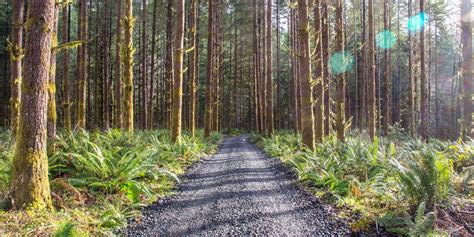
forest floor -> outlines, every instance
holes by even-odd
[[[296,177],[276,159],[270,159],[250,142],[247,136],[227,137],[221,145],[219,151],[214,155],[197,164],[186,174],[175,195],[165,198],[143,210],[143,215],[138,219],[133,220],[122,234],[131,235],[247,235],[255,234],[266,235],[309,235],[313,234],[332,235],[344,235],[350,233],[348,225],[334,214],[330,208],[322,204],[313,196],[297,185]]]

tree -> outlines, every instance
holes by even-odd
[[[142,24],[141,49],[142,50],[141,55],[141,93],[142,97],[140,102],[141,104],[141,123],[143,129],[148,129],[147,118],[148,120],[148,110],[147,105],[148,107],[147,82],[147,0],[142,0],[142,16],[141,20]]]
[[[392,100],[391,96],[392,92],[391,81],[391,52],[390,47],[385,47],[384,54],[384,81],[385,87],[384,96],[385,94],[384,101],[384,106],[383,125],[384,135],[388,135],[389,130],[389,126],[391,123],[391,104]],[[389,21],[390,15],[390,5],[388,0],[384,0],[384,32],[390,32],[390,25]],[[388,36],[386,40],[392,40]]]
[[[102,104],[103,110],[103,129],[107,131],[110,127],[109,120],[110,122],[110,115],[109,110],[110,112],[109,103],[110,99],[109,98],[110,91],[109,70],[109,40],[111,36],[110,31],[110,15],[109,0],[104,0],[104,27],[103,25],[104,32],[103,53],[103,79],[104,77],[103,86],[103,106]]]
[[[322,31],[321,0],[316,0],[314,8],[314,21],[316,52],[315,59],[316,57],[315,77],[316,83],[314,93],[316,100],[314,109],[315,119],[315,138],[317,142],[322,142],[324,135],[324,113],[325,109],[324,104],[324,85],[323,62],[322,35]]]
[[[325,85],[324,92],[324,132],[325,136],[329,136],[331,129],[331,110],[332,112],[331,105],[331,76],[329,73],[329,50],[330,46],[329,39],[330,41],[329,28],[329,5],[328,1],[323,1],[322,14],[322,33],[323,67],[323,79],[324,77],[323,84]]]
[[[70,98],[69,75],[69,57],[70,55],[67,49],[63,54],[62,74],[63,90],[64,101],[63,104],[63,120],[64,126],[67,130],[71,130],[71,102]],[[62,40],[63,44],[70,42],[69,36],[70,38],[70,26],[69,28],[70,20],[70,5],[66,5],[68,6],[63,7],[62,16]]]
[[[114,128],[123,128],[122,103],[122,51],[121,53],[122,47],[122,0],[117,0],[116,6],[117,8],[116,34],[115,51],[115,80],[114,89],[115,93],[114,104]]]
[[[13,0],[12,28],[12,39],[11,43],[7,48],[10,54],[11,74],[10,85],[11,83],[11,93],[10,106],[11,110],[10,121],[10,131],[11,129],[13,140],[17,132],[19,120],[20,104],[21,92],[22,70],[22,66],[23,50],[22,46],[23,36],[23,24],[24,4],[24,0]]]
[[[165,95],[165,101],[166,99],[165,108],[166,108],[165,113],[165,127],[170,128],[171,123],[170,118],[171,96],[171,88],[170,86],[173,79],[173,49],[172,51],[173,45],[173,33],[172,29],[173,25],[173,0],[168,0],[167,5],[167,11],[166,34],[166,45],[165,68],[165,89],[164,87]]]
[[[76,101],[77,105],[77,113],[76,111],[77,119],[77,128],[81,129],[85,129],[86,123],[86,119],[85,115],[86,111],[86,88],[87,84],[86,80],[87,76],[86,72],[87,68],[87,24],[88,26],[87,17],[87,0],[79,0],[79,9],[78,18],[79,16],[78,25],[78,39],[82,41],[81,45],[79,45],[78,52],[78,80],[77,97]]]
[[[461,4],[461,18],[462,40],[462,71],[464,92],[463,97],[463,120],[462,129],[463,127],[462,136],[465,137],[473,137],[472,128],[472,94],[473,94],[472,87],[472,26],[471,17],[472,5],[471,1],[467,0],[463,0]]]
[[[369,50],[368,61],[369,70],[368,85],[368,116],[369,136],[373,139],[375,138],[376,130],[376,118],[377,114],[376,103],[376,95],[375,91],[376,79],[375,51],[374,34],[374,30],[373,7],[373,0],[368,0],[368,17],[369,33],[368,46]]]
[[[174,76],[172,105],[172,120],[171,137],[173,142],[179,143],[181,138],[182,109],[183,79],[183,56],[184,50],[183,46],[184,38],[184,21],[185,15],[184,10],[185,0],[178,0],[177,5],[176,28],[174,44]]]
[[[367,84],[366,71],[367,73],[366,66],[366,50],[367,46],[366,39],[366,1],[362,0],[362,12],[361,23],[362,27],[361,38],[362,43],[360,51],[361,51],[361,56],[359,64],[359,68],[358,79],[360,83],[359,86],[359,106],[360,104],[359,111],[358,126],[361,131],[366,127],[366,98]]]
[[[213,0],[208,0],[208,7],[209,11],[208,18],[208,27],[207,50],[207,57],[206,74],[205,105],[206,103],[205,110],[205,137],[209,139],[212,129],[212,115],[213,113],[212,108],[213,104],[212,97],[212,84],[213,82],[212,73],[214,65],[213,64],[214,60],[213,59],[213,47],[214,29],[213,25],[214,21],[214,4]]]
[[[189,97],[190,103],[190,121],[189,128],[191,133],[191,137],[195,135],[195,131],[197,124],[197,111],[196,107],[197,101],[197,91],[198,89],[197,84],[198,70],[197,72],[198,59],[197,54],[198,56],[197,41],[197,17],[198,19],[197,10],[198,9],[197,2],[199,0],[191,0],[191,10],[190,14],[191,20],[190,27],[191,25],[191,35],[190,48],[192,49],[190,53],[190,69],[189,67],[190,73],[190,99]]]
[[[60,7],[56,4],[54,8],[54,12],[52,30],[53,30],[51,46],[51,54],[49,75],[48,92],[47,115],[47,133],[49,139],[56,139],[56,124],[57,120],[56,105],[56,67],[57,55],[56,50],[58,46],[58,27],[59,11]]]
[[[428,133],[427,128],[428,130],[428,101],[426,84],[425,53],[425,38],[424,27],[421,27],[420,36],[420,92],[421,96],[420,101],[420,134],[422,138],[427,139]],[[420,12],[423,13],[424,11],[424,0],[420,0]]]
[[[27,16],[27,22],[29,23],[26,28],[27,38],[25,42],[25,65],[29,65],[24,72],[24,79],[21,86],[22,90],[18,131],[16,138],[16,144],[13,157],[12,178],[13,202],[16,208],[50,209],[52,207],[48,177],[48,161],[46,152],[47,144],[47,137],[46,133],[47,125],[47,112],[48,90],[47,92],[51,57],[51,46],[53,30],[53,23],[55,15],[55,2],[52,0],[30,0]]]
[[[266,47],[266,79],[265,83],[266,89],[266,100],[267,98],[266,107],[266,119],[267,117],[266,134],[271,136],[274,132],[273,99],[273,84],[272,77],[273,73],[272,66],[272,0],[268,0],[267,6],[266,17],[266,43],[265,41]]]
[[[126,0],[125,4],[125,15],[123,20],[124,26],[125,37],[124,38],[124,78],[125,88],[124,86],[125,101],[124,108],[125,106],[124,117],[124,128],[131,133],[134,129],[133,95],[133,58],[134,48],[132,39],[132,35],[134,23],[135,19],[133,15],[133,0]]]
[[[336,81],[337,82],[336,89],[336,102],[337,112],[335,122],[336,127],[337,137],[340,141],[345,141],[345,125],[346,127],[345,110],[346,85],[345,76],[345,68],[341,68],[341,72],[337,72]],[[336,51],[341,54],[341,60],[343,65],[347,64],[346,63],[346,57],[344,46],[344,33],[343,10],[343,5],[342,0],[336,0],[336,37],[335,39],[336,43]]]
[[[408,41],[409,45],[408,48],[409,52],[408,61],[408,77],[409,83],[408,81],[409,87],[408,94],[409,92],[408,99],[408,120],[407,118],[408,129],[413,137],[414,135],[415,137],[416,131],[415,124],[416,126],[415,117],[415,92],[416,94],[415,85],[415,81],[413,77],[413,47],[412,36],[410,32],[408,35]],[[412,14],[412,0],[408,0],[408,17],[411,18]]]
[[[148,104],[148,112],[147,123],[149,128],[153,130],[153,120],[154,116],[153,103],[154,90],[155,72],[155,59],[156,49],[155,51],[156,43],[156,32],[157,10],[157,0],[153,0],[153,19],[152,28],[151,59],[151,67],[150,82],[150,86]]]
[[[301,84],[302,118],[301,116],[302,124],[302,141],[304,145],[313,150],[315,149],[314,124],[313,103],[311,80],[311,69],[309,41],[308,9],[306,0],[298,0],[299,34],[299,43],[300,69]]]

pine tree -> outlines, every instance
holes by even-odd
[[[124,129],[130,132],[134,130],[134,124],[133,95],[133,60],[134,48],[132,39],[132,35],[134,23],[135,19],[133,15],[133,0],[126,0],[125,5],[125,14],[123,22],[124,24],[124,30],[125,34],[123,48],[124,46],[124,93],[125,99],[124,110]]]
[[[12,133],[12,137],[14,141],[17,132],[19,120],[20,104],[21,92],[22,70],[22,66],[23,50],[22,46],[23,36],[23,24],[24,4],[24,0],[13,0],[12,28],[12,39],[11,43],[8,48],[10,54],[11,76],[10,82],[11,86],[10,111],[11,109],[10,122],[10,129]]]
[[[183,62],[184,44],[183,46],[184,38],[184,21],[185,15],[184,10],[185,0],[178,0],[177,4],[176,27],[174,45],[174,73],[173,92],[173,96],[172,100],[173,104],[172,109],[172,120],[171,137],[173,142],[179,143],[181,138],[182,109],[183,79]]]

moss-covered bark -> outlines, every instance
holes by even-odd
[[[12,28],[12,39],[10,43],[7,48],[10,54],[11,74],[10,85],[11,83],[11,91],[10,108],[11,112],[10,119],[10,127],[12,134],[13,140],[17,132],[19,120],[20,103],[21,93],[22,69],[23,48],[22,47],[23,36],[22,32],[23,28],[24,0],[13,0]]]
[[[213,42],[214,34],[213,30],[214,16],[214,0],[208,0],[209,11],[208,20],[208,29],[207,48],[207,54],[206,77],[205,100],[205,137],[209,139],[212,129],[212,116],[213,112],[212,109],[213,105],[212,100],[212,86],[213,80],[212,76],[213,66]]]
[[[26,55],[25,56],[25,65],[28,65],[24,73],[24,80],[22,84],[22,91],[18,132],[16,139],[16,144],[14,152],[12,174],[13,205],[17,208],[24,208],[43,209],[52,207],[48,177],[48,162],[46,153],[47,139],[47,115],[48,85],[51,56],[51,44],[52,40],[55,2],[52,0],[31,0],[28,12],[26,30],[28,36],[25,42]]]
[[[56,137],[57,111],[56,113],[56,65],[57,57],[56,49],[58,46],[58,25],[59,11],[60,7],[57,5],[54,10],[54,14],[52,26],[53,27],[51,47],[51,56],[49,76],[48,92],[48,96],[47,123],[47,131],[49,139],[55,139]]]
[[[190,120],[189,129],[192,137],[195,133],[197,120],[197,113],[196,109],[197,99],[197,73],[198,75],[197,68],[198,61],[197,54],[197,0],[191,0],[191,8],[190,13],[191,21],[190,26],[191,24],[191,36],[190,47],[192,50],[190,53],[190,69],[189,67],[191,77],[190,82]]]
[[[310,51],[309,36],[308,9],[306,0],[298,0],[299,34],[299,46],[300,66],[299,71],[301,79],[301,117],[302,141],[304,145],[311,149],[315,149],[314,125],[313,102],[312,89],[311,80],[312,82],[311,74]]]
[[[86,79],[87,75],[87,30],[88,26],[87,15],[87,0],[79,0],[79,16],[78,33],[78,37],[83,43],[79,46],[78,51],[78,86],[76,104],[77,102],[77,113],[76,111],[77,119],[77,128],[81,129],[85,129],[86,125],[86,93],[87,83]]]
[[[114,112],[113,123],[115,128],[122,128],[123,123],[122,108],[122,56],[122,52],[121,54],[122,46],[122,0],[118,0],[116,4],[117,10],[116,32],[115,55],[115,79],[114,90],[115,94],[114,103]]]
[[[336,77],[336,106],[337,112],[335,121],[337,137],[340,141],[344,141],[345,137],[346,123],[345,113],[346,104],[345,106],[346,88],[346,81],[344,67]],[[344,46],[344,33],[343,10],[343,5],[342,0],[336,0],[336,39],[335,37],[336,45],[336,51],[342,54],[342,65],[346,64],[346,58]]]
[[[324,109],[325,111],[324,102],[324,93],[323,66],[322,33],[321,29],[322,27],[321,4],[321,0],[316,0],[314,8],[314,22],[315,36],[316,53],[315,57],[316,62],[315,66],[315,87],[313,92],[315,99],[314,113],[315,119],[315,138],[317,142],[322,142],[324,135]]]
[[[64,101],[62,105],[63,109],[63,125],[67,130],[71,130],[71,106],[69,82],[69,50],[65,50],[63,54],[62,74],[63,91]],[[63,7],[62,20],[63,24],[62,25],[62,40],[63,44],[69,42],[69,30],[70,16],[69,12],[71,6],[67,5]]]
[[[125,97],[125,101],[124,108],[125,106],[124,117],[124,128],[128,131],[132,132],[134,130],[133,95],[133,60],[134,48],[132,38],[133,28],[135,20],[133,16],[133,0],[126,0],[125,5],[124,27],[125,36],[124,39],[124,80],[125,86],[124,91]]]

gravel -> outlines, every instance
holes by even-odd
[[[130,236],[153,236],[160,235],[171,236],[194,235],[267,235],[277,236],[340,235],[351,235],[348,226],[315,198],[296,185],[294,176],[276,159],[271,159],[249,142],[246,136],[227,137],[222,143],[219,150],[214,156],[199,163],[184,176],[182,182],[178,187],[176,195],[166,198],[144,209],[142,218],[138,221],[133,221],[122,234]]]

